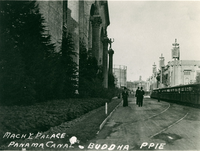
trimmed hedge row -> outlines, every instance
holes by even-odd
[[[17,134],[36,133],[40,131],[46,131],[52,127],[59,125],[64,122],[70,121],[81,116],[88,112],[100,107],[104,105],[109,100],[97,98],[99,99],[91,98],[93,99],[78,99],[58,100],[41,103],[36,104],[31,106],[0,106],[0,116],[1,114],[0,123],[0,137],[2,138],[6,131],[7,132],[11,132]],[[1,144],[3,143],[5,142],[1,142]]]
[[[72,136],[76,136],[80,141],[79,145],[88,146],[89,141],[95,138],[95,137],[100,125],[106,117],[105,112],[105,107],[103,106],[90,112],[80,117],[68,122],[65,122],[58,126],[52,127],[47,131],[42,134],[51,136],[52,134],[65,133],[66,133],[65,137],[62,139],[53,138],[51,139],[46,138],[42,139],[28,139],[24,140],[20,139],[16,140],[17,143],[30,143],[28,144],[36,143],[41,144],[39,143],[44,143],[44,144],[49,141],[53,141],[56,144],[64,144],[68,143],[69,145],[69,140]],[[121,101],[121,99],[113,99],[112,101],[108,103],[108,116]],[[3,143],[5,144],[0,147],[0,149],[4,149],[15,150],[20,148],[18,147],[13,147],[13,146],[8,148],[8,144],[11,142]],[[26,149],[28,150],[41,150],[41,147],[31,147],[31,146]],[[58,148],[50,148],[44,145],[43,149],[51,150],[49,149],[56,150],[61,150]],[[78,149],[78,144],[75,144],[74,149]]]

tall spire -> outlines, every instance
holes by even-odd
[[[156,74],[156,69],[157,71],[156,66],[155,62],[154,61],[153,70],[153,74],[155,77]]]
[[[177,39],[175,39],[175,43],[172,44],[173,48],[172,49],[172,59],[177,60],[175,59],[179,60],[180,58],[180,53],[179,44],[177,43]]]
[[[165,60],[162,53],[160,59],[160,60],[159,64],[160,62],[159,66],[160,64],[160,69],[165,66],[165,63],[164,62]]]

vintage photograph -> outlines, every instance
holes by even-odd
[[[77,150],[92,151],[143,150],[200,150],[200,1],[195,1],[131,0],[7,0],[0,0],[0,150],[19,150],[23,151],[32,150],[60,150],[64,151]]]

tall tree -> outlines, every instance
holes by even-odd
[[[50,36],[45,33],[44,19],[40,13],[38,6],[35,1],[1,1],[0,3],[1,10],[0,14],[1,14],[1,26],[0,37],[4,40],[0,43],[6,46],[1,48],[1,53],[5,54],[2,55],[1,62],[6,58],[10,59],[6,62],[4,61],[4,66],[8,66],[11,62],[14,66],[9,65],[9,70],[12,70],[12,72],[20,72],[24,80],[20,81],[17,77],[18,82],[14,81],[10,81],[10,85],[17,91],[22,93],[21,89],[14,88],[16,86],[22,87],[25,89],[30,89],[27,93],[23,93],[31,97],[23,97],[26,98],[36,98],[39,100],[45,100],[49,94],[48,90],[52,87],[51,86],[52,72],[49,64],[54,52],[54,44],[51,44],[50,40]],[[18,98],[18,93],[12,93],[13,98]],[[0,78],[3,80],[7,78],[6,73]],[[14,53],[13,54],[13,59],[9,58],[12,56],[10,53]],[[12,89],[8,87],[8,93]],[[7,48],[10,42],[10,49]],[[15,74],[12,75],[16,78]],[[31,99],[27,99],[28,102]],[[5,39],[3,38],[8,37]]]
[[[85,42],[84,39],[80,38],[79,43],[79,53],[80,51],[79,56],[79,92],[80,96],[88,96],[89,91],[88,87],[90,82],[89,81],[87,78],[88,76],[88,72],[87,65],[88,55]]]
[[[13,104],[20,103],[27,104],[35,101],[34,96],[35,98],[35,92],[33,88],[33,79],[25,74],[24,70],[25,68],[25,64],[23,60],[22,56],[20,52],[20,48],[18,46],[18,42],[17,40],[19,36],[19,34],[18,30],[22,24],[20,20],[20,16],[18,12],[18,6],[15,2],[9,1],[0,1],[0,40],[0,84],[0,91],[1,93],[0,98],[1,104]]]
[[[33,77],[35,83],[34,87],[37,93],[37,99],[40,100],[44,100],[48,98],[51,81],[51,69],[49,65],[53,65],[50,62],[51,54],[54,53],[54,44],[51,44],[50,35],[47,35],[45,29],[44,23],[45,21],[40,12],[38,6],[35,1],[27,2],[22,2],[20,1],[22,8],[19,10],[19,14],[23,14],[20,18],[23,23],[19,29],[20,35],[17,40],[18,41],[18,45],[20,48],[22,56],[26,65],[25,70],[27,75]]]
[[[99,66],[96,58],[92,56],[91,52],[89,51],[87,51],[84,39],[80,39],[79,48],[80,48],[79,71],[79,94],[83,97],[102,97],[102,93],[106,91],[105,90],[103,86],[103,83],[102,66]]]
[[[65,37],[63,33],[63,37],[61,47],[61,52],[60,65],[58,73],[60,73],[59,84],[59,86],[58,93],[61,98],[66,98],[73,97],[75,93],[75,92],[78,88],[78,74],[77,65],[74,59],[77,55],[77,54],[75,51],[75,46],[73,38],[71,33],[68,33],[67,37],[66,35]]]

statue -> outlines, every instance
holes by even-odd
[[[114,41],[114,37],[112,40],[111,38],[109,39],[110,49],[112,49],[112,44]]]

